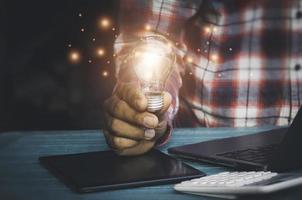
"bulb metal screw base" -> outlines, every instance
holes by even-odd
[[[153,112],[153,113],[158,111],[162,109],[164,103],[163,94],[159,92],[148,92],[150,93],[146,93],[147,100],[148,102],[147,109],[149,112]]]

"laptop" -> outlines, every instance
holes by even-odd
[[[168,152],[182,158],[191,159],[197,161],[201,161],[225,166],[243,170],[258,170],[282,172],[302,168],[302,108],[301,106],[290,127],[284,127],[249,135],[214,140],[181,146],[175,147],[168,149]]]

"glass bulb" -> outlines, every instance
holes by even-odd
[[[135,72],[137,76],[140,81],[142,89],[146,96],[148,101],[148,112],[154,112],[159,111],[163,106],[163,92],[165,85],[165,83],[169,76],[174,66],[176,56],[171,45],[168,40],[161,36],[147,36],[140,41],[134,49],[129,60],[130,60]]]

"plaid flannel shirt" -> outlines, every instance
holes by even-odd
[[[244,126],[277,125],[285,125],[290,123],[301,105],[302,57],[302,1],[298,0],[148,0],[122,0],[120,11],[120,34],[115,43],[116,63],[116,72],[118,81],[129,80],[135,80],[134,74],[123,62],[123,58],[133,46],[132,41],[138,40],[143,34],[160,34],[175,43],[176,50],[178,57],[176,66],[166,85],[166,90],[170,92],[174,98],[168,116],[171,122],[172,118],[177,126],[204,126],[208,127],[227,126],[240,127]]]

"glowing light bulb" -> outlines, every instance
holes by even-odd
[[[132,62],[130,66],[133,66],[136,74],[140,82],[143,91],[146,96],[148,101],[148,105],[147,110],[150,112],[156,112],[162,109],[163,105],[163,92],[165,85],[165,83],[169,76],[174,66],[175,61],[176,57],[174,53],[173,49],[169,44],[168,40],[161,36],[148,36],[139,41],[136,47],[129,57],[128,62]]]

